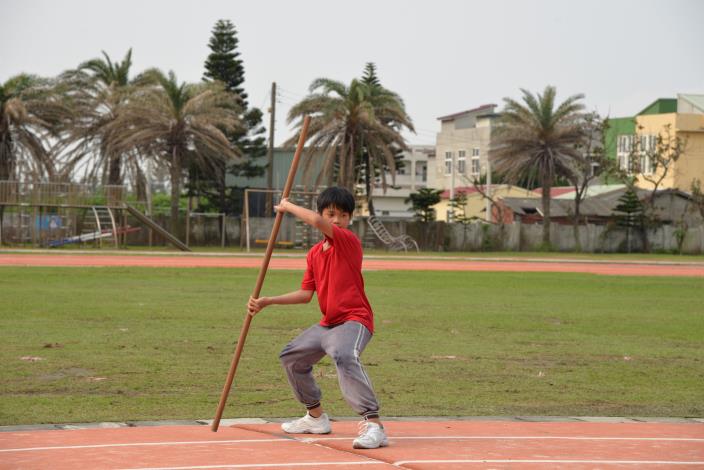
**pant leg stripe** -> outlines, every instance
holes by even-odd
[[[362,337],[363,332],[365,327],[360,324],[359,326],[360,330],[358,336],[355,346],[355,358],[362,374],[365,380],[370,392],[373,393],[373,388],[371,384],[370,380],[365,371],[362,365],[359,357],[360,355],[359,349]]]

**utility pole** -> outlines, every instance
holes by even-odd
[[[274,159],[273,155],[274,151],[275,112],[276,102],[276,82],[273,82],[271,92],[270,119],[270,127],[268,149],[267,187],[270,190],[274,189],[273,184]],[[272,211],[272,193],[267,193],[266,200],[266,208],[267,216],[270,216]]]
[[[487,162],[486,166],[487,172],[487,176],[486,181],[487,187],[485,188],[485,192],[488,197],[486,199],[486,221],[491,223],[492,219],[491,207],[492,209],[491,200],[491,168],[490,161],[487,155]]]
[[[448,216],[448,222],[450,223],[454,222],[454,209],[451,205],[454,199],[455,179],[455,161],[454,152],[451,152],[451,172],[450,195],[450,199],[448,207],[449,207]]]

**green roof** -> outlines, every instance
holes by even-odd
[[[658,114],[677,113],[677,98],[659,98],[642,110],[638,115],[651,115]]]

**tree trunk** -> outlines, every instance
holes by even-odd
[[[580,207],[581,202],[579,196],[575,200],[575,210],[573,222],[573,229],[575,241],[575,252],[582,252],[581,243],[579,229]]]
[[[2,128],[0,128],[0,135],[2,135],[2,141],[0,141],[0,180],[9,180],[13,169],[13,156],[12,152],[13,148],[12,138],[9,127],[5,125],[5,122],[1,122]]]
[[[112,155],[109,157],[108,178],[108,185],[122,185],[121,166],[121,159],[120,155]]]
[[[547,176],[543,176],[542,187],[542,197],[543,219],[543,238],[542,242],[546,250],[550,245],[550,204],[551,200],[550,196],[551,188],[551,181]]]
[[[226,175],[227,167],[225,162],[221,162],[222,167],[218,167],[218,171],[221,171],[222,173],[218,175],[218,188],[219,212],[224,213],[226,212]]]
[[[172,151],[171,174],[171,213],[170,220],[171,218],[170,230],[173,235],[177,236],[179,210],[179,206],[181,187],[181,167],[180,156],[175,146]]]
[[[366,168],[365,175],[365,185],[369,215],[371,216],[375,216],[375,212],[373,204],[373,190],[371,182],[371,166],[370,157],[368,151],[365,154],[365,164]]]
[[[582,188],[581,192],[579,187],[575,186],[575,193],[573,221],[573,233],[575,240],[575,252],[582,252],[581,243],[579,231],[579,224],[581,205],[582,198],[587,188]]]

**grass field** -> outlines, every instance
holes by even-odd
[[[704,315],[701,278],[645,278],[543,273],[411,272],[378,271],[365,273],[369,298],[376,312],[377,332],[363,357],[387,416],[530,415],[704,416]],[[214,415],[244,314],[244,304],[254,285],[257,270],[239,269],[74,268],[0,268],[0,425],[12,424],[210,418]],[[278,362],[278,353],[287,341],[319,318],[315,302],[305,306],[269,307],[254,319],[225,414],[225,418],[294,416],[300,414]],[[328,411],[337,416],[352,416],[338,389],[334,367],[326,358],[316,370]],[[302,273],[285,271],[269,272],[262,295],[297,289]]]

